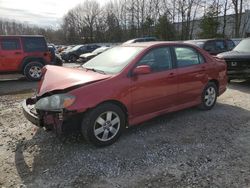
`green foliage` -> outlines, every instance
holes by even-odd
[[[158,38],[162,40],[175,40],[175,33],[176,33],[174,25],[170,22],[166,14],[165,14],[159,18],[157,23],[155,27],[155,32]]]
[[[222,35],[218,33],[219,22],[217,18],[218,18],[218,13],[215,9],[214,11],[214,7],[210,6],[212,7],[209,7],[209,11],[204,15],[201,21],[200,26],[201,30],[202,30],[199,36],[202,38],[212,38],[221,37]]]

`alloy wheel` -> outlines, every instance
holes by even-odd
[[[121,120],[117,113],[116,113],[112,111],[108,111],[103,113],[99,116],[97,118],[94,125],[94,134],[97,139],[103,142],[109,141],[110,140],[115,137],[118,132],[119,132]]]
[[[205,104],[210,107],[211,106],[213,105],[216,99],[216,92],[214,87],[208,87],[206,90],[204,98],[205,100]]]
[[[29,75],[33,78],[40,78],[42,73],[42,71],[41,67],[37,66],[32,66],[29,71]]]

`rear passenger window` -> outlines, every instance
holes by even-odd
[[[3,50],[16,50],[20,49],[20,43],[18,39],[2,39],[1,42],[1,46]]]
[[[204,63],[204,59],[202,55],[195,51],[194,49],[186,47],[176,47],[174,48],[175,52],[177,61],[177,67],[183,67],[195,65],[202,63]]]
[[[152,71],[157,72],[170,69],[172,68],[172,61],[171,57],[170,48],[168,47],[164,47],[160,48],[154,49],[148,52],[138,63],[138,65],[148,65],[151,67]]]
[[[25,51],[28,52],[32,52],[36,51],[43,52],[47,51],[47,45],[44,39],[45,38],[37,37],[26,37],[28,38],[23,38],[24,48]]]

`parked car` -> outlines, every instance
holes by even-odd
[[[92,52],[91,53],[87,53],[80,55],[78,61],[82,63],[86,62],[91,59],[100,54],[109,49],[110,47],[103,46],[103,47],[98,48]]]
[[[19,73],[24,75],[29,80],[35,81],[40,80],[42,73],[42,67],[45,65],[51,64],[51,56],[47,46],[46,39],[42,36],[0,36],[0,74],[13,73]]]
[[[185,41],[185,43],[189,43],[197,46],[205,50],[211,54],[212,55],[216,55],[223,52],[232,50],[235,46],[234,42],[232,40],[228,39],[203,39],[199,40],[193,40]]]
[[[137,38],[129,40],[123,43],[124,44],[128,44],[142,42],[159,41],[158,40],[156,37],[145,37],[141,38]]]
[[[63,62],[63,60],[62,60],[60,55],[56,53],[56,48],[54,46],[50,46],[49,44],[48,48],[50,52],[51,56],[51,64],[55,65],[62,66]]]
[[[242,38],[233,38],[231,39],[234,43],[236,47],[242,40]]]
[[[117,46],[95,57],[83,65],[81,69],[75,69],[62,67],[50,66],[45,67],[43,79],[40,84],[36,97],[25,100],[22,104],[24,114],[28,120],[37,125],[48,128],[53,128],[56,132],[61,133],[76,124],[81,131],[86,140],[98,146],[103,146],[111,144],[115,142],[121,134],[125,127],[136,125],[159,115],[198,105],[201,109],[210,110],[215,105],[217,97],[221,95],[226,89],[227,82],[226,67],[224,60],[214,58],[202,49],[186,44],[181,43],[153,42],[149,43],[141,43]]]
[[[250,38],[247,38],[243,40],[231,51],[222,53],[217,55],[218,58],[221,58],[225,60],[227,64],[227,72],[229,80],[229,81],[232,79],[250,79]]]
[[[81,54],[87,53],[91,52],[100,47],[99,45],[93,44],[89,44],[87,45],[78,45],[66,51],[63,51],[61,54],[62,59],[68,62],[71,61],[69,62],[74,62],[78,59]]]

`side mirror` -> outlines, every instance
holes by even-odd
[[[137,66],[135,69],[134,67],[133,74],[134,75],[139,75],[151,73],[151,67],[147,65],[139,65],[141,66]]]

